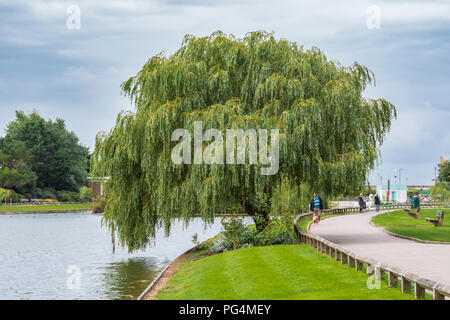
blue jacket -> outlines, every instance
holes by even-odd
[[[310,211],[314,211],[315,204],[314,197],[313,197],[310,204]],[[323,209],[322,199],[319,197],[317,197],[319,201],[319,206],[320,210],[324,210]]]

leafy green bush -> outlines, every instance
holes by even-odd
[[[209,248],[212,253],[220,253],[228,250],[232,248],[226,238],[222,235],[220,235],[218,239],[214,240]]]
[[[53,189],[45,189],[35,188],[33,191],[33,198],[42,199],[55,199],[57,198],[56,193]]]
[[[272,219],[268,225],[267,228],[260,232],[257,231],[254,225],[249,226],[245,226],[244,221],[242,217],[234,216],[222,219],[222,225],[224,230],[219,238],[212,242],[210,249],[213,253],[218,253],[223,251],[255,246],[263,246],[281,244],[294,244],[299,242],[293,230],[292,215],[287,214],[276,218]]]
[[[234,216],[228,218],[222,218],[223,234],[230,247],[234,249],[240,248],[244,244],[253,242],[255,237],[256,232],[245,226],[244,221],[242,217]]]
[[[431,199],[440,202],[449,202],[450,200],[450,192],[448,184],[444,182],[438,182],[435,186],[431,187],[430,193],[431,195]]]
[[[80,189],[79,196],[79,200],[82,202],[89,202],[93,200],[94,199],[94,195],[91,188],[84,186],[83,185]]]
[[[0,204],[5,202],[8,203],[13,202],[11,203],[16,203],[20,201],[21,195],[12,190],[1,188],[0,189]]]
[[[80,200],[80,194],[77,192],[70,191],[66,191],[62,190],[64,191],[58,191],[57,194],[57,199],[62,202],[79,202]]]
[[[101,197],[97,197],[94,201],[91,207],[92,207],[93,213],[103,213],[106,205],[106,201],[103,197],[103,200]]]
[[[256,234],[256,236],[252,244],[256,246],[261,246],[281,244],[294,244],[299,242],[293,230],[293,223],[291,215],[285,215],[276,219],[272,219],[267,228],[261,232]]]

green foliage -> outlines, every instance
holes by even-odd
[[[94,197],[92,189],[88,187],[84,186],[83,185],[80,189],[79,194],[79,200],[82,202],[88,202],[92,201]]]
[[[38,188],[35,188],[33,191],[33,198],[38,199],[57,199],[57,195],[55,190],[51,188],[42,189]]]
[[[228,250],[232,248],[233,246],[221,233],[218,238],[211,242],[209,249],[211,253],[217,254]]]
[[[5,202],[8,203],[13,202],[11,203],[19,202],[21,197],[21,195],[17,193],[12,190],[4,189],[5,188],[0,188],[0,204]]]
[[[448,188],[450,185],[450,161],[448,160],[443,163],[444,164],[439,164],[439,170],[438,181],[448,184],[447,185]]]
[[[198,38],[187,34],[179,51],[168,57],[159,54],[151,58],[137,75],[122,84],[123,93],[135,104],[135,112],[123,112],[118,115],[115,127],[108,132],[102,132],[97,135],[91,166],[93,176],[110,177],[109,200],[105,208],[104,223],[117,229],[121,243],[127,245],[130,251],[145,247],[153,238],[158,227],[162,227],[169,233],[172,219],[180,215],[187,223],[195,213],[199,213],[205,222],[211,222],[216,214],[230,212],[239,209],[254,217],[259,232],[269,223],[269,210],[273,205],[276,211],[287,211],[272,201],[274,191],[280,186],[282,177],[288,177],[292,186],[308,186],[325,198],[335,196],[363,186],[378,157],[378,149],[396,114],[394,106],[384,99],[368,99],[361,96],[367,86],[374,81],[374,73],[356,62],[348,68],[328,59],[319,49],[304,50],[301,46],[286,40],[276,40],[273,35],[265,32],[251,32],[241,39],[216,31],[211,36]],[[253,129],[280,129],[280,167],[278,175],[266,176],[260,175],[261,164],[227,165],[212,164],[178,165],[171,162],[171,151],[175,143],[170,140],[174,129],[184,128],[193,133],[193,123],[198,120],[203,122],[204,128],[215,128],[223,132],[228,128]]]
[[[294,214],[304,212],[308,212],[310,203],[313,193],[311,189],[305,184],[300,186],[293,184],[286,177],[281,180],[281,182],[275,189],[272,196],[271,211],[272,215],[276,217],[281,215],[290,214]],[[322,199],[324,202],[326,201]]]
[[[106,206],[106,202],[105,198],[97,198],[92,204],[91,206],[93,213],[103,213],[105,209]]]
[[[436,185],[431,187],[430,190],[430,195],[432,200],[439,202],[447,203],[450,202],[450,193],[449,184],[445,182],[438,182],[440,183],[436,183]]]
[[[80,193],[71,191],[63,190],[57,192],[57,197],[58,201],[63,202],[79,202],[80,200]]]
[[[257,233],[253,246],[261,246],[283,244],[294,244],[298,243],[298,239],[295,234],[293,228],[293,219],[291,215],[286,215],[276,219],[272,219],[266,228],[262,232]]]
[[[375,195],[377,193],[376,190],[365,188],[367,189],[365,189],[359,193],[363,193],[363,195],[372,195],[370,194]]]
[[[36,185],[37,176],[31,169],[30,165],[28,163],[30,160],[28,152],[24,143],[18,141],[10,153],[3,153],[4,139],[0,138],[0,187],[5,188],[12,189],[17,192],[24,194],[29,198],[31,197],[31,193]]]
[[[212,242],[210,249],[213,253],[218,253],[224,251],[255,246],[262,246],[282,244],[294,244],[299,242],[293,230],[292,220],[293,221],[292,215],[288,214],[280,217],[271,219],[266,228],[260,232],[253,226],[246,226],[242,217],[233,216],[222,219],[223,232],[219,238]]]
[[[223,234],[225,242],[228,244],[226,247],[231,249],[236,249],[241,247],[246,244],[253,242],[255,235],[255,231],[245,226],[244,222],[242,217],[234,216],[228,218],[222,218]]]
[[[3,155],[3,161],[6,167],[13,168],[23,175],[28,175],[27,183],[30,187],[27,192],[31,192],[35,185],[39,188],[44,189],[52,188],[58,190],[65,190],[78,192],[79,188],[87,180],[87,165],[88,149],[78,143],[78,139],[74,133],[67,131],[64,121],[58,118],[55,122],[50,120],[46,121],[35,112],[28,115],[21,111],[16,111],[16,119],[8,124],[5,136],[2,140],[1,146]]]
[[[194,233],[192,236],[192,243],[195,245],[193,246],[197,246],[199,244],[198,237],[198,233]]]
[[[0,169],[0,187],[13,189],[11,188],[19,188],[27,184],[29,180],[27,173],[23,173],[23,174],[19,172],[15,169],[13,168],[11,169],[7,167]]]

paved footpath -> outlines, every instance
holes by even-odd
[[[378,213],[372,212],[368,212],[327,218],[320,221],[318,225],[312,225],[309,231],[352,251],[360,255],[376,260],[376,261],[398,267],[407,272],[411,272],[428,279],[450,285],[450,245],[421,243],[410,240],[398,238],[383,232],[382,227],[377,227],[370,224],[370,219]],[[380,211],[381,214],[386,211]]]

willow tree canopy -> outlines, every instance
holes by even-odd
[[[271,196],[283,177],[295,184],[306,184],[323,195],[335,195],[355,188],[364,183],[378,156],[378,148],[396,115],[394,106],[383,99],[368,99],[361,96],[366,87],[374,81],[374,73],[356,62],[348,68],[328,59],[319,49],[304,50],[301,46],[286,40],[276,40],[273,35],[265,32],[251,32],[241,39],[215,31],[211,36],[198,38],[190,35],[185,36],[181,48],[169,57],[160,54],[151,58],[137,75],[122,84],[122,89],[135,105],[135,112],[123,112],[118,115],[115,127],[108,132],[98,134],[93,159],[94,176],[110,176],[107,189],[108,198],[103,221],[116,228],[121,242],[131,250],[145,247],[155,235],[156,228],[163,227],[169,233],[172,218],[179,217],[187,221],[197,213],[207,222],[212,220],[217,213],[244,210],[250,215],[267,220]],[[232,128],[279,130],[279,171],[272,175],[262,175],[260,169],[266,166],[259,162],[255,164],[176,164],[171,159],[171,152],[178,142],[171,140],[174,130],[184,128],[193,134],[195,121],[202,121],[203,130],[215,128],[222,132]],[[265,226],[257,219],[259,229]]]

